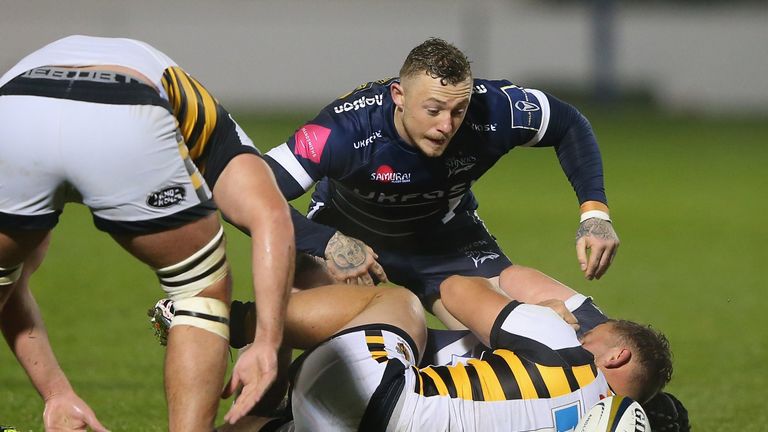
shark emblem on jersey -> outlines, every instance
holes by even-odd
[[[451,158],[446,160],[445,164],[448,169],[448,177],[451,177],[461,172],[469,171],[471,169],[476,165],[476,157],[472,156],[467,156],[469,157]]]
[[[483,263],[488,260],[493,260],[499,258],[500,256],[499,254],[494,252],[488,251],[482,251],[475,250],[471,251],[467,251],[466,255],[473,260],[476,268]]]

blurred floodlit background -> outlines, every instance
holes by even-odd
[[[364,81],[396,75],[404,57],[411,48],[429,36],[439,36],[463,48],[473,62],[476,77],[506,78],[525,86],[595,97],[605,103],[619,102],[630,96],[644,98],[664,109],[694,113],[733,114],[768,113],[768,1],[679,1],[553,0],[549,1],[457,0],[284,0],[277,2],[253,0],[134,0],[127,2],[87,0],[45,1],[0,0],[0,69],[5,70],[25,54],[59,37],[75,33],[105,36],[123,36],[144,40],[163,50],[210,88],[229,108],[272,112],[302,109],[315,110]]]

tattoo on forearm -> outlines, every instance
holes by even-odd
[[[357,267],[365,263],[367,256],[363,243],[358,240],[341,235],[332,237],[327,246],[326,251],[326,257],[333,262],[334,265],[342,269],[348,269]]]
[[[596,218],[591,218],[586,220],[580,225],[576,235],[576,240],[586,236],[590,236],[601,239],[609,240],[618,238],[610,222]]]

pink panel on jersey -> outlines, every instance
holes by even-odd
[[[311,124],[307,124],[296,132],[295,137],[295,148],[294,153],[315,163],[319,163],[326,143],[331,131],[330,129],[317,125]]]

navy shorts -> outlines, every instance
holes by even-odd
[[[429,306],[439,295],[439,284],[451,275],[476,276],[488,278],[497,276],[512,263],[500,248],[494,236],[489,233],[484,224],[474,211],[459,213],[447,224],[438,224],[435,229],[426,229],[411,237],[398,239],[394,241],[375,238],[367,238],[350,226],[345,227],[345,218],[331,206],[320,211],[313,220],[319,223],[335,227],[344,234],[360,239],[370,246],[379,256],[378,261],[382,266],[391,282],[407,288],[416,294],[425,306]]]

